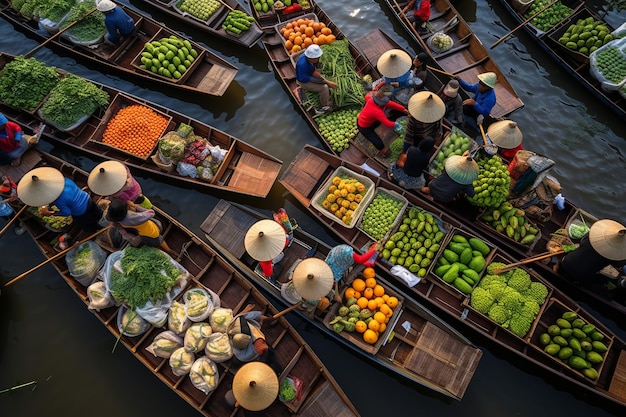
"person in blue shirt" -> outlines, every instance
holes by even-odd
[[[88,193],[79,188],[72,180],[65,178],[59,170],[49,167],[43,167],[34,169],[25,174],[18,184],[17,189],[18,198],[22,200],[26,205],[39,207],[39,213],[44,216],[72,216],[74,224],[82,228],[85,232],[92,233],[102,228],[99,222],[102,216],[102,211]],[[53,211],[51,206],[55,206],[59,211]]]
[[[122,9],[109,0],[102,0],[97,3],[97,9],[101,12],[105,14],[105,25],[108,32],[105,36],[105,41],[116,45],[120,42],[121,37],[128,36],[134,31],[134,20]]]
[[[383,82],[393,88],[391,97],[397,102],[406,106],[410,98],[415,92],[423,87],[423,79],[415,72],[420,70],[413,67],[413,63],[410,56],[402,50],[396,49],[391,49],[382,54],[377,62],[377,68],[383,77],[372,85],[372,89],[376,89],[379,83]],[[420,52],[419,56],[426,56],[426,54]],[[419,59],[416,56],[415,60],[420,63]],[[395,116],[399,117],[401,115],[396,113]]]
[[[474,129],[478,129],[477,117],[481,115],[484,117],[488,117],[496,103],[496,95],[494,89],[497,82],[497,77],[495,73],[491,72],[487,72],[478,75],[479,82],[472,84],[468,83],[459,77],[455,77],[463,90],[474,94],[474,98],[468,98],[463,101],[463,112],[466,123],[473,127]]]
[[[324,78],[317,69],[317,64],[323,52],[318,45],[314,44],[306,48],[305,52],[299,57],[296,63],[296,77],[298,85],[305,91],[310,91],[319,93],[320,103],[321,107],[316,109],[316,113],[320,114],[331,110],[331,104],[329,88],[336,88],[337,84]]]

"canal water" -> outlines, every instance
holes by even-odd
[[[194,417],[197,413],[151,374],[122,347],[113,350],[115,339],[88,312],[51,266],[42,268],[3,292],[0,302],[0,390],[36,381],[33,385],[0,394],[0,415],[10,417],[55,416],[161,416]],[[557,163],[553,172],[563,186],[563,195],[598,216],[626,222],[624,209],[626,134],[623,121],[579,85],[521,30],[490,52],[526,105],[512,116],[524,133],[524,148],[552,157]],[[334,375],[363,417],[389,416],[545,417],[558,415],[602,417],[624,415],[624,412],[555,380],[463,328],[459,329],[483,349],[484,356],[462,402],[448,400],[389,375],[337,344],[303,322],[289,317]],[[270,152],[288,164],[305,144],[321,145],[275,76],[264,50],[258,45],[250,49],[234,46],[173,21],[132,0],[128,3],[204,44],[240,68],[236,80],[223,97],[207,99],[162,93],[155,85],[139,85],[76,63],[73,59],[44,48],[34,54],[39,60],[175,109],[213,125]],[[417,45],[403,38],[406,34],[391,16],[382,0],[317,1],[350,39],[356,39],[377,26],[394,36],[402,46],[414,51]],[[178,187],[149,178],[138,177],[147,196],[198,234],[202,221],[220,198],[234,198],[227,194],[202,192]],[[487,47],[517,25],[498,1],[456,0],[456,6]],[[44,260],[29,236],[8,233],[0,239],[0,272],[3,283]],[[268,211],[283,207],[305,228],[334,245],[336,241],[276,184],[267,199],[235,198],[235,201]],[[18,32],[8,23],[0,19],[0,50],[21,55],[36,47],[38,43]],[[608,317],[595,312],[606,324],[626,338],[624,318]],[[86,158],[40,144],[90,170],[95,164]],[[626,12],[609,14],[610,24],[618,27],[626,18]],[[600,3],[596,0],[590,4],[597,9]]]

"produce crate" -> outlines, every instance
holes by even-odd
[[[140,105],[144,106],[144,104],[128,96],[119,93],[110,104],[102,118],[96,130],[90,139],[90,140],[99,144],[140,159],[147,160],[157,147],[159,138],[167,131],[174,129],[174,125],[172,122],[172,117],[156,109],[152,109],[155,113],[169,121],[165,128],[158,136],[154,138],[154,145],[149,155],[143,156],[137,155],[107,144],[102,142],[103,135],[109,122],[115,117],[120,109],[133,105]]]
[[[523,266],[518,267],[525,271],[530,275],[531,281],[535,282],[539,282],[545,285],[548,290],[548,293],[544,302],[540,307],[540,309],[535,318],[527,334],[524,338],[521,338],[507,328],[501,328],[513,336],[524,340],[528,341],[533,333],[539,322],[542,314],[547,307],[548,303],[552,294],[552,288],[534,271]],[[486,314],[480,312],[470,305],[471,295],[462,302],[464,306],[487,318],[498,326],[501,326],[492,319]],[[497,252],[488,263],[487,265],[492,262],[500,262],[506,264],[512,263],[512,261],[504,258]]]
[[[78,119],[75,123],[70,126],[66,127],[62,127],[58,125],[52,121],[45,119],[41,111],[41,106],[47,101],[47,97],[41,104],[37,110],[37,114],[41,119],[45,121],[46,124],[51,126],[58,130],[65,132],[70,132],[76,129],[82,125],[86,121],[90,118],[93,113],[85,115]]]
[[[181,84],[185,82],[198,66],[201,61],[203,61],[206,53],[205,49],[199,45],[190,41],[193,48],[199,53],[191,64],[179,79],[171,78],[153,72],[149,69],[139,67],[142,65],[141,59],[144,49],[141,50],[131,63],[132,67],[141,72],[157,78],[177,84]],[[163,32],[163,30],[159,30],[156,35],[151,38],[149,42],[156,41],[167,36]],[[180,39],[185,39],[181,37]]]
[[[293,22],[299,19],[310,19],[316,22],[320,22],[318,18],[314,13],[308,13],[289,19],[277,24],[274,27],[276,32],[280,37],[284,48],[286,41],[282,35],[280,31],[285,26],[289,23]],[[289,52],[285,47],[285,50],[289,56]]]
[[[572,11],[572,15],[578,7],[580,7],[583,2],[582,0],[560,0],[559,2],[563,5],[568,6]],[[547,33],[549,33],[557,27],[560,23],[560,22],[556,24],[546,31],[540,29],[535,26],[529,22],[527,25],[528,28],[532,29],[535,33],[537,37],[540,37]],[[544,6],[552,2],[552,0],[547,0],[544,2]],[[525,15],[531,12],[527,9],[524,13]],[[522,18],[526,19],[526,16],[522,15]],[[530,6],[534,1],[529,4],[529,8]]]
[[[529,251],[533,249],[536,244],[540,241],[542,236],[541,229],[538,225],[531,220],[524,214],[525,223],[537,230],[535,238],[530,242],[523,244],[511,237],[509,237],[505,230],[499,231],[493,224],[488,221],[484,220],[483,216],[484,211],[481,210],[481,213],[477,217],[477,222],[483,225],[491,231],[491,232],[496,233],[502,238],[516,245],[524,248]]]
[[[540,317],[537,325],[528,340],[530,346],[550,359],[557,365],[565,368],[577,376],[583,378],[591,384],[596,384],[599,378],[594,380],[585,376],[582,371],[574,368],[567,363],[555,356],[548,354],[541,345],[539,341],[541,334],[546,333],[549,326],[555,324],[557,319],[561,318],[563,313],[571,310],[557,299],[551,298],[547,301],[547,305]],[[587,323],[595,325],[597,331],[601,333],[604,337],[602,342],[608,349],[606,353],[602,354],[603,359],[605,359],[613,343],[613,336],[606,333],[596,320],[583,310],[582,311],[579,306],[575,313]],[[592,366],[601,375],[604,362]]]
[[[374,241],[382,240],[388,238],[391,231],[397,226],[404,214],[405,210],[408,205],[408,200],[401,195],[391,190],[386,189],[378,187],[371,200],[365,209],[366,211],[368,206],[369,207],[371,203],[378,194],[382,194],[396,201],[403,202],[400,210],[394,220],[390,225],[388,229],[384,235],[379,239],[367,233],[362,227],[363,219],[363,215],[360,219],[357,228],[362,231]]]
[[[468,295],[462,292],[451,283],[448,283],[444,281],[442,276],[440,276],[435,272],[438,266],[438,261],[443,255],[444,251],[453,240],[454,236],[458,235],[462,236],[468,240],[471,238],[477,238],[484,242],[490,249],[489,253],[483,257],[485,260],[485,265],[480,272],[477,271],[479,278],[482,278],[487,266],[492,260],[496,252],[496,247],[483,239],[454,227],[445,237],[430,266],[428,272],[437,278],[434,282],[444,288],[449,289],[459,294],[463,297],[468,298]],[[472,286],[473,289],[476,286]]]
[[[343,331],[337,334],[349,342],[357,346],[362,350],[371,354],[376,354],[388,338],[394,326],[392,324],[396,322],[402,311],[402,306],[405,298],[383,285],[386,295],[395,296],[398,300],[398,305],[393,309],[393,313],[389,320],[385,329],[379,336],[375,344],[369,344],[364,341],[361,334],[356,331],[352,332]],[[333,332],[333,327],[330,323],[337,315],[342,303],[334,302],[326,314],[323,321],[324,325]],[[353,274],[351,279],[340,290],[342,295],[347,288],[351,286],[356,274]],[[377,275],[377,284],[379,281]]]
[[[427,170],[428,174],[434,177],[439,176],[443,170],[443,164],[446,158],[443,156],[444,149],[449,146],[454,146],[452,142],[453,141],[452,137],[459,135],[470,141],[470,145],[468,149],[472,153],[479,148],[478,142],[468,136],[462,131],[456,127],[453,126],[451,131],[446,135],[436,151],[431,158]],[[462,154],[463,152],[454,154]]]
[[[608,48],[617,47],[620,51],[622,60],[626,62],[626,38],[621,38],[623,39],[614,40],[604,45],[593,52],[589,55],[590,63],[590,72],[593,77],[601,83],[601,88],[606,91],[622,90],[626,82],[626,77],[617,83],[608,80],[608,78],[599,70],[597,62],[598,56],[607,50]]]
[[[582,225],[583,223],[590,227],[599,219],[584,210],[577,208],[566,221],[565,229],[567,230],[569,237],[575,240],[571,235],[570,230],[571,226],[575,224],[578,225]]]
[[[184,2],[184,0],[178,0],[171,3],[171,6],[180,14],[184,17],[200,23],[208,25],[213,22],[215,18],[219,16],[221,11],[225,9],[224,3],[222,4],[205,20],[199,18],[187,12],[180,10],[179,8]]]
[[[315,209],[325,216],[333,220],[338,224],[347,228],[353,228],[357,223],[366,207],[374,196],[375,188],[373,181],[366,177],[341,166],[337,168],[324,184],[318,190],[311,200],[311,203]],[[358,207],[354,212],[352,220],[349,225],[343,222],[330,211],[323,207],[322,204],[328,193],[329,188],[332,184],[332,179],[337,176],[343,179],[348,178],[356,179],[365,186],[363,197]]]

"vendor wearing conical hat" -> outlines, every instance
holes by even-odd
[[[582,237],[578,248],[565,254],[561,260],[557,271],[573,281],[585,284],[596,282],[603,277],[597,272],[610,265],[618,268],[626,264],[626,227],[616,221],[608,219],[603,219],[595,222],[591,227],[586,235]]]
[[[270,317],[264,315],[259,310],[253,310],[254,305],[248,304],[239,314],[234,317],[228,326],[227,330],[233,351],[234,359],[240,363],[255,361],[261,361],[267,363],[277,372],[281,371],[280,366],[276,360],[274,351],[266,342],[266,337],[262,330],[262,326],[268,321],[270,327],[277,322]]]
[[[518,151],[523,149],[522,145],[523,135],[516,122],[509,120],[501,120],[490,124],[487,130],[487,134],[489,138],[498,148],[498,154],[503,158],[510,161],[513,159]]]
[[[140,205],[144,208],[149,209],[153,206],[148,199],[142,194],[142,190],[140,185],[130,172],[129,167],[118,161],[106,161],[97,165],[90,173],[88,179],[88,185],[92,192],[103,197],[109,197],[111,200],[116,198],[126,201],[130,201]]]
[[[65,178],[59,170],[51,167],[41,167],[32,170],[25,174],[17,185],[18,198],[25,204],[30,206],[39,207],[39,214],[46,216],[72,216],[73,222],[82,228],[86,232],[91,233],[102,228],[98,223],[102,216],[102,211],[92,199],[88,193],[80,189],[72,180]],[[56,207],[59,211],[53,211],[52,206]]]
[[[475,194],[472,182],[478,178],[479,171],[479,167],[467,151],[462,155],[453,155],[447,158],[444,165],[444,170],[440,175],[430,182],[429,186],[421,189],[423,193],[431,194],[434,200],[441,203],[447,203],[451,202],[461,194],[465,194],[471,197]]]
[[[405,51],[398,49],[391,49],[381,55],[377,62],[377,68],[382,75],[381,81],[392,87],[392,93],[391,98],[406,106],[409,99],[415,91],[423,86],[423,80],[416,75],[412,69],[412,62],[410,57]]]
[[[481,115],[486,118],[491,112],[496,103],[496,95],[494,89],[497,83],[497,77],[495,73],[491,72],[487,72],[478,75],[478,82],[471,84],[465,81],[458,76],[454,78],[459,82],[461,88],[468,92],[473,94],[474,98],[465,99],[463,102],[465,119],[468,124],[476,129],[478,128],[477,117]]]
[[[409,117],[407,122],[403,148],[403,152],[406,152],[410,146],[419,146],[420,141],[428,137],[435,138],[436,144],[440,143],[442,132],[442,123],[445,112],[445,106],[442,100],[434,93],[427,91],[422,91],[415,94],[410,98],[408,106]]]

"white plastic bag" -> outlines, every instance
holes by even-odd
[[[87,294],[89,298],[89,302],[88,309],[99,311],[106,308],[114,306],[115,302],[103,281],[96,281],[87,288]]]
[[[183,346],[183,339],[170,330],[168,330],[160,333],[156,336],[150,345],[146,347],[146,350],[151,353],[156,357],[165,358],[169,358],[172,354],[175,351]]]
[[[186,351],[184,347],[182,347],[172,352],[172,353],[169,359],[169,363],[173,373],[177,376],[182,376],[189,373],[193,364],[195,360],[195,355],[191,352]]]
[[[205,320],[215,308],[220,307],[220,300],[218,295],[209,289],[198,288],[194,288],[187,291],[183,296],[187,315],[190,320],[194,322],[199,322]]]
[[[207,394],[216,389],[219,380],[219,376],[218,369],[215,363],[206,357],[200,357],[192,365],[189,375],[192,382],[195,387],[204,393]]]
[[[209,336],[205,349],[205,355],[215,362],[220,363],[228,360],[232,358],[233,354],[232,347],[230,343],[229,337],[227,333],[215,332]]]
[[[186,330],[184,338],[184,347],[187,351],[197,353],[195,352],[200,352],[205,349],[209,337],[212,333],[212,329],[209,323],[203,322],[198,323],[194,323]]]
[[[190,327],[192,322],[189,319],[186,314],[185,307],[183,304],[175,300],[171,305],[169,309],[168,320],[168,329],[179,335],[183,335],[186,330]]]
[[[402,266],[398,265],[394,265],[390,271],[393,275],[398,277],[405,281],[408,286],[412,287],[420,282],[421,278],[413,274],[408,270]]]
[[[230,309],[220,307],[213,310],[209,317],[209,321],[212,328],[214,332],[226,333],[229,325],[233,318],[232,310]]]

